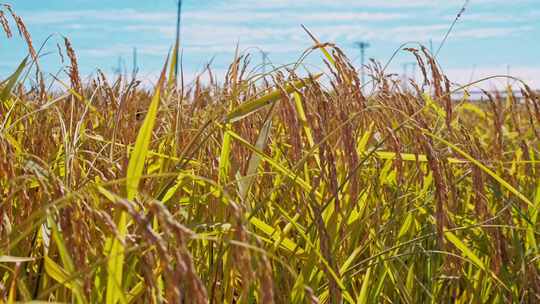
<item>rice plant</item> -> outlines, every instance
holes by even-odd
[[[0,302],[129,303],[532,303],[540,301],[539,209],[540,203],[540,100],[537,93],[521,82],[522,98],[497,96],[486,91],[484,103],[452,98],[454,92],[467,91],[470,86],[456,87],[441,72],[435,58],[422,46],[404,49],[417,59],[424,79],[408,91],[378,63],[370,64],[370,77],[374,90],[365,94],[357,71],[337,46],[317,41],[305,54],[322,57],[330,72],[324,75],[300,74],[301,61],[265,74],[250,74],[250,55],[235,55],[223,83],[217,84],[209,70],[209,82],[195,81],[193,85],[178,85],[174,50],[152,91],[129,79],[109,79],[103,72],[87,82],[80,79],[76,52],[66,38],[64,42],[69,83],[53,80],[61,89],[49,90],[25,24],[7,5],[0,9],[0,23],[9,38],[16,27],[28,44],[29,55],[9,77],[0,81]]]

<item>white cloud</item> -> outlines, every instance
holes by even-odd
[[[133,46],[125,44],[114,44],[114,45],[97,48],[90,48],[82,49],[77,52],[84,56],[88,56],[100,58],[119,56],[131,56],[132,52]],[[148,45],[150,46],[142,46],[137,48],[138,54],[145,55],[154,55],[161,56],[166,55],[170,48],[170,47],[163,45],[158,45],[154,46]]]
[[[507,28],[499,27],[494,27],[490,28],[486,27],[482,28],[477,28],[455,31],[452,35],[453,38],[466,38],[483,39],[514,35],[516,34],[525,33],[533,30],[532,26],[521,26],[519,27],[505,27]]]
[[[312,46],[312,41],[299,25],[289,26],[267,27],[246,27],[238,25],[223,25],[219,27],[202,24],[188,24],[183,31],[183,47],[186,52],[207,57],[217,54],[233,54],[238,42],[241,50],[248,48],[257,48],[275,54],[299,54],[306,49]],[[422,26],[377,27],[358,24],[339,25],[317,25],[309,28],[322,42],[335,42],[341,47],[348,48],[357,40],[374,40],[391,42],[395,44],[411,41],[423,43],[431,39],[435,42],[440,41],[449,26],[445,24],[437,24]],[[158,33],[164,37],[166,42],[160,45],[148,45],[142,44],[138,46],[140,55],[164,56],[168,51],[170,46],[174,39],[175,29],[174,25],[127,25],[116,29],[120,31],[135,32],[142,35],[146,35]],[[530,31],[532,27],[525,26],[516,28],[505,28],[487,27],[464,29],[452,33],[450,40],[489,38],[514,35]],[[85,55],[99,58],[131,54],[132,45],[126,43],[114,44],[116,45],[81,50]]]
[[[256,6],[261,9],[291,9],[301,7],[336,7],[349,9],[356,8],[406,8],[417,7],[436,6],[446,2],[449,3],[457,0],[440,1],[426,0],[390,0],[368,1],[342,0],[271,0],[273,1],[258,2]],[[253,6],[253,3],[246,1],[233,1],[227,5],[236,9],[248,9]]]
[[[275,19],[276,13],[262,10],[258,5],[256,9],[252,8],[239,11],[230,7],[212,12],[206,11],[188,11],[183,14],[183,22],[188,24],[193,22],[234,23],[257,22],[263,20],[283,21],[288,23],[313,22],[350,22],[371,21],[369,22],[396,20],[412,17],[407,14],[396,12],[356,12],[346,11],[342,9],[332,11],[320,12],[310,12],[309,14],[299,11],[285,11],[279,13],[279,19]],[[118,23],[130,22],[147,23],[174,23],[176,19],[176,14],[171,12],[146,12],[129,9],[122,10],[105,10],[101,11],[93,10],[71,11],[46,11],[24,14],[23,16],[26,23],[39,25],[48,24],[63,24],[73,22],[87,22],[108,21]]]
[[[127,21],[154,22],[161,22],[165,20],[175,20],[177,14],[166,12],[146,12],[129,9],[122,10],[91,10],[69,11],[45,11],[26,13],[20,13],[26,23],[39,25],[46,24],[62,24],[72,22],[93,21],[91,22],[102,21],[112,21],[120,23]]]
[[[207,58],[215,54],[232,54],[238,42],[241,49],[258,47],[271,53],[276,59],[291,58],[291,54],[299,54],[313,43],[299,25],[304,23],[322,42],[334,42],[347,49],[357,40],[368,40],[379,44],[393,45],[408,41],[426,42],[432,38],[436,43],[444,36],[464,0],[280,0],[259,1],[229,0],[216,2],[215,6],[208,10],[194,9],[184,10],[182,35],[185,49],[190,55]],[[142,11],[133,9],[102,10],[20,12],[26,22],[37,27],[50,27],[57,31],[69,30],[81,40],[91,34],[93,47],[79,50],[81,55],[103,59],[130,55],[132,47],[136,44],[141,55],[156,56],[165,56],[175,37],[175,11]],[[503,39],[507,37],[528,34],[538,29],[534,22],[540,18],[540,10],[531,10],[522,14],[509,13],[505,8],[518,3],[535,3],[539,0],[471,0],[468,9],[450,36],[449,43],[468,43],[473,39]],[[96,33],[102,33],[104,38],[95,38]],[[534,73],[525,73],[531,80]],[[120,41],[111,40],[112,35]],[[198,60],[190,59],[192,63]]]
[[[305,46],[309,39],[298,25],[302,23],[307,25],[321,40],[333,42],[337,41],[348,44],[359,39],[364,39],[394,42],[438,40],[442,38],[449,26],[448,17],[441,16],[444,22],[431,18],[432,24],[427,20],[417,19],[427,15],[426,11],[441,6],[453,6],[463,3],[463,0],[393,0],[371,1],[337,0],[330,1],[316,0],[275,0],[263,2],[259,1],[255,6],[252,2],[242,0],[233,0],[226,4],[218,4],[215,10],[194,10],[185,12],[183,18],[183,37],[187,47],[195,48],[200,47],[202,52],[220,52],[239,41],[243,45],[251,46],[257,44],[266,49],[265,44],[273,45],[272,51],[284,52],[300,45]],[[97,30],[100,26],[102,31],[123,32],[140,32],[146,35],[157,34],[171,42],[175,35],[175,12],[158,11],[150,12],[126,9],[120,10],[45,11],[23,15],[28,23],[39,25],[56,24],[62,28],[88,32]],[[491,38],[517,34],[530,31],[533,27],[524,25],[511,27],[494,26],[469,26],[455,30],[452,34],[452,39],[480,38]],[[469,16],[474,20],[495,20],[497,14],[478,14]],[[477,0],[470,3],[493,4],[504,2],[503,0]],[[410,11],[400,9],[412,7],[421,8]],[[114,26],[104,26],[102,22],[112,22]],[[290,9],[301,6],[305,9]],[[100,51],[95,51],[96,56],[100,55]],[[387,21],[401,21],[392,23]]]
[[[380,0],[376,1],[368,0],[282,0],[270,0],[272,1],[259,2],[255,5],[259,8],[264,9],[289,9],[307,7],[337,8],[346,9],[366,9],[371,8],[386,9],[435,8],[462,7],[466,0]],[[474,0],[468,5],[514,5],[520,3],[535,3],[534,0],[515,0],[511,1],[505,0]],[[254,6],[253,2],[237,0],[231,1],[226,6],[238,9],[248,9]]]
[[[467,12],[461,16],[460,22],[464,23],[475,22],[487,22],[492,23],[513,22],[526,24],[540,19],[540,11],[527,11],[518,15],[512,14],[506,14],[490,12]],[[456,16],[454,15],[447,15],[443,18],[449,22],[453,21]]]

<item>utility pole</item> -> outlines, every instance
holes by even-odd
[[[180,46],[181,26],[182,3],[182,0],[178,0],[177,13],[176,37],[176,46],[175,62],[175,79],[177,79],[178,75],[179,60],[179,56],[180,50],[179,51]]]
[[[409,76],[408,72],[408,68],[410,65],[411,69],[411,74],[413,81],[416,81],[416,71],[417,63],[415,62],[407,62],[402,64],[403,72],[403,77],[402,75],[403,81],[402,86],[404,91],[405,90],[408,88],[408,76]]]
[[[361,85],[364,86],[365,84],[365,75],[364,71],[365,57],[365,50],[370,47],[370,44],[368,42],[360,41],[358,42],[356,42],[355,45],[360,49],[361,61]]]
[[[403,70],[402,79],[402,89],[405,91],[407,88],[407,73],[408,63],[403,63],[402,66]]]

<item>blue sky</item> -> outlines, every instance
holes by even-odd
[[[336,43],[358,64],[358,51],[354,46],[355,41],[362,40],[369,41],[371,45],[367,52],[368,57],[385,62],[402,42],[415,41],[428,45],[431,38],[436,49],[464,1],[460,0],[357,0],[271,0],[265,1],[231,0],[226,1],[210,0],[205,1],[185,0],[182,31],[185,73],[189,77],[200,71],[205,64],[214,57],[212,68],[221,76],[234,54],[236,44],[252,53],[254,64],[261,61],[260,49],[268,52],[270,60],[277,65],[294,62],[307,47],[311,46],[311,41],[299,25],[304,24],[323,41]],[[90,76],[98,67],[112,74],[121,57],[127,70],[131,69],[133,47],[137,48],[141,77],[153,78],[159,70],[174,39],[175,27],[175,0],[117,0],[113,1],[95,0],[0,0],[11,4],[15,10],[26,22],[36,45],[42,44],[50,34],[55,34],[45,46],[45,50],[52,53],[43,58],[43,65],[47,72],[54,73],[62,68],[56,45],[64,35],[70,38],[79,58],[82,73]],[[536,87],[540,87],[540,40],[534,37],[540,37],[540,10],[537,0],[471,0],[466,12],[458,23],[438,57],[441,64],[452,80],[462,83],[488,75],[505,74],[509,66],[510,73],[524,79]],[[0,78],[10,73],[27,53],[19,37],[9,40],[0,34]],[[410,55],[401,53],[390,67],[396,72],[402,72],[402,64],[413,61]],[[323,67],[319,54],[313,54],[307,62],[315,72]]]

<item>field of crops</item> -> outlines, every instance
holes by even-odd
[[[7,18],[11,13],[6,6],[0,14],[0,22],[9,38],[16,30],[28,41],[29,56],[10,77],[0,80],[0,302],[37,301],[88,303],[530,303],[540,302],[540,235],[538,214],[540,206],[540,99],[537,92],[520,83],[523,98],[493,96],[486,92],[483,104],[449,98],[456,91],[467,91],[450,83],[426,48],[403,49],[416,57],[424,77],[408,91],[380,65],[371,64],[371,90],[363,90],[358,74],[337,46],[317,43],[305,55],[320,57],[330,72],[324,75],[301,75],[300,62],[265,74],[250,74],[249,56],[236,55],[222,84],[206,80],[183,86],[173,52],[153,90],[147,89],[134,79],[113,79],[101,73],[87,82],[80,79],[75,52],[66,38],[62,48],[70,81],[54,80],[54,90],[39,69],[36,52],[22,21],[10,22]],[[213,80],[210,70],[201,77]]]

